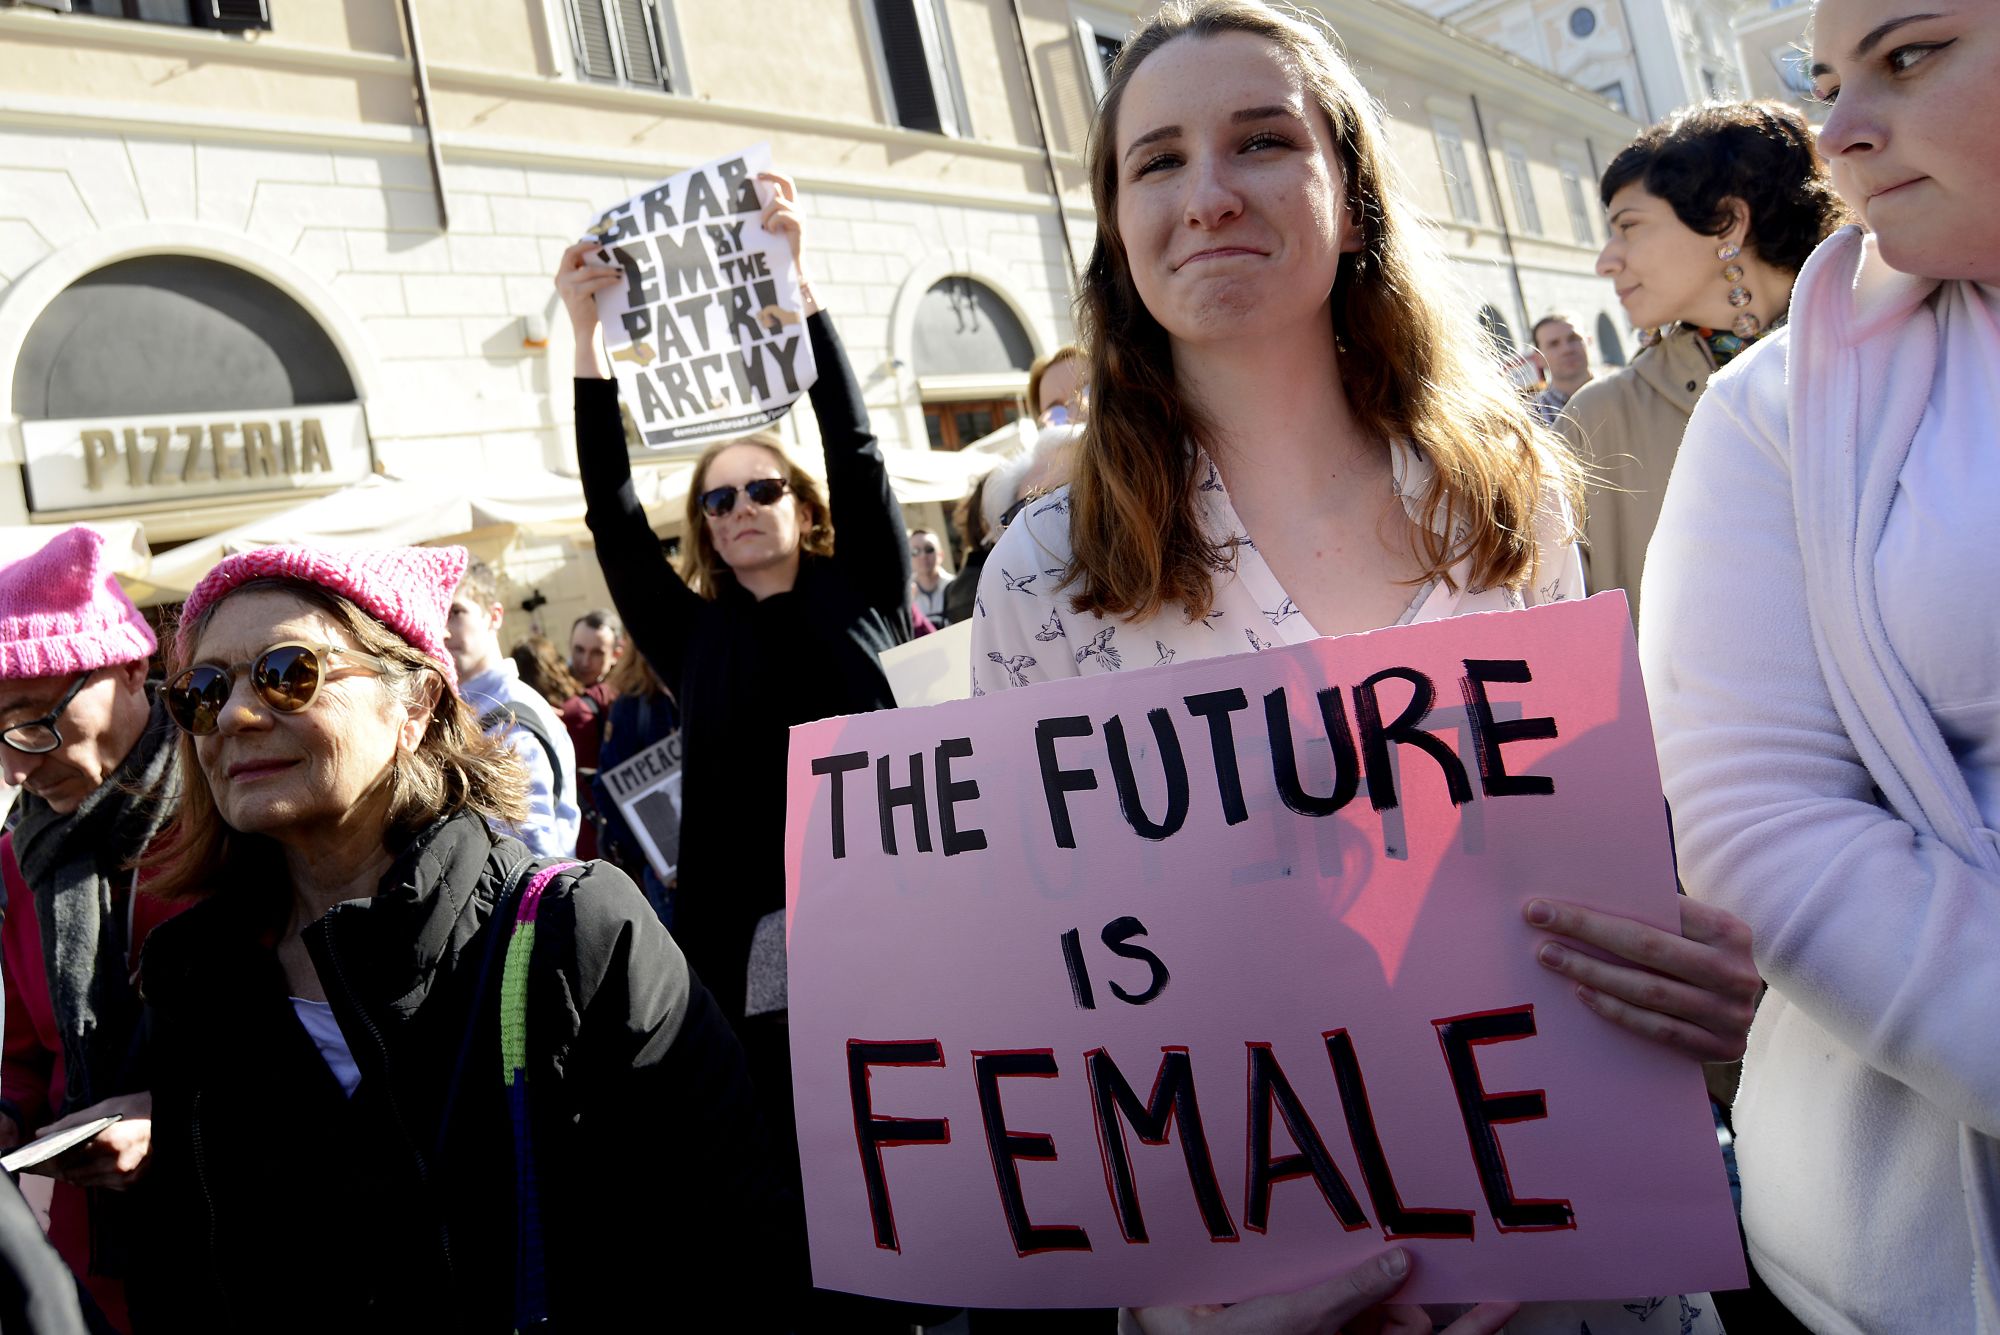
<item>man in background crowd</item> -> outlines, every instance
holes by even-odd
[[[1588,344],[1576,328],[1573,317],[1560,313],[1545,315],[1532,328],[1531,339],[1547,368],[1547,386],[1530,400],[1530,407],[1543,425],[1552,425],[1572,396],[1593,377]]]
[[[520,679],[517,664],[502,651],[499,637],[505,610],[499,598],[497,581],[484,562],[473,561],[454,594],[447,622],[446,647],[453,657],[462,695],[480,717],[480,726],[490,734],[504,737],[526,766],[531,783],[529,820],[513,833],[540,856],[573,856],[577,851],[581,814],[577,799],[577,770],[574,748],[566,728],[550,703]]]
[[[912,566],[912,590],[915,607],[938,630],[951,623],[946,606],[946,589],[951,577],[951,572],[944,558],[941,539],[929,529],[916,529],[909,534]]]
[[[592,609],[573,622],[570,635],[570,670],[581,691],[562,705],[559,712],[570,737],[579,771],[578,794],[585,821],[578,840],[578,856],[588,859],[599,855],[598,828],[593,781],[599,769],[600,753],[610,706],[620,695],[611,675],[626,650],[621,620],[610,609]]]

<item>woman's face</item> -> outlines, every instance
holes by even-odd
[[[292,715],[273,710],[251,687],[248,672],[239,669],[215,732],[194,739],[197,759],[219,813],[232,830],[267,835],[282,844],[306,842],[355,813],[369,812],[387,800],[386,777],[399,750],[414,750],[428,722],[428,712],[403,707],[373,668],[335,660],[308,708]],[[195,646],[193,661],[235,666],[255,659],[273,644],[290,641],[353,648],[348,635],[332,617],[289,593],[263,590],[234,594],[217,604]]]
[[[1362,239],[1351,218],[1331,129],[1294,62],[1278,47],[1255,34],[1227,33],[1209,38],[1176,38],[1149,55],[1131,77],[1117,113],[1116,220],[1136,290],[1181,352],[1192,345],[1282,334],[1313,320],[1324,320],[1341,253],[1359,250]]]
[[[2000,0],[1959,0],[1945,5],[1918,0],[1820,0],[1814,19],[1813,75],[1817,92],[1834,103],[1819,139],[1840,193],[1878,236],[1882,257],[1897,270],[1932,278],[2000,282],[2000,82]]]
[[[1731,286],[1721,276],[1724,265],[1717,252],[1725,242],[1740,241],[1745,228],[1739,223],[1721,237],[1696,232],[1681,221],[1671,204],[1634,180],[1615,192],[1607,208],[1609,240],[1599,255],[1596,272],[1613,280],[1618,298],[1635,328],[1656,329],[1681,321],[1704,327],[1728,328],[1735,313],[1726,300]]]
[[[738,444],[721,451],[710,463],[703,478],[696,484],[698,494],[730,485],[738,489],[733,507],[726,515],[703,517],[718,555],[737,574],[782,565],[795,558],[801,546],[802,514],[798,498],[789,490],[771,506],[758,505],[741,488],[758,479],[785,479],[787,471],[771,451],[760,445]]]
[[[1074,357],[1069,357],[1046,368],[1039,386],[1039,402],[1036,406],[1035,416],[1037,423],[1050,424],[1049,414],[1055,407],[1064,407],[1069,421],[1080,421],[1082,417],[1079,399],[1079,360]]]
[[[937,576],[940,560],[939,541],[936,536],[926,531],[921,531],[912,536],[910,549],[914,573],[920,578],[929,579]]]

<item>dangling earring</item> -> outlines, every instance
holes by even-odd
[[[1733,243],[1724,243],[1716,252],[1718,259],[1725,263],[1720,276],[1732,286],[1727,298],[1732,306],[1742,311],[1733,322],[1732,331],[1740,338],[1749,339],[1754,337],[1762,330],[1762,322],[1755,314],[1743,309],[1753,302],[1752,294],[1743,285],[1745,270],[1737,261],[1741,255],[1741,247]]]

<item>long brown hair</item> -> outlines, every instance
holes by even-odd
[[[1168,335],[1139,297],[1117,223],[1117,126],[1123,94],[1145,59],[1170,41],[1241,32],[1269,40],[1297,64],[1306,88],[1331,126],[1347,197],[1362,237],[1359,253],[1344,256],[1330,297],[1342,384],[1357,428],[1373,438],[1408,440],[1435,465],[1419,511],[1442,517],[1415,537],[1426,578],[1450,579],[1461,561],[1474,587],[1517,586],[1531,577],[1536,554],[1534,526],[1552,486],[1580,505],[1579,473],[1564,449],[1539,429],[1482,349],[1433,244],[1415,225],[1383,146],[1379,112],[1325,32],[1252,0],[1170,0],[1124,47],[1112,69],[1087,151],[1098,233],[1077,302],[1093,397],[1071,486],[1071,560],[1066,575],[1074,609],[1109,617],[1146,618],[1173,604],[1195,619],[1213,608],[1212,570],[1233,556],[1232,543],[1206,537],[1197,516],[1192,443],[1211,444],[1213,427],[1176,389]]]
[[[741,444],[762,447],[775,458],[801,510],[801,553],[827,557],[833,553],[834,536],[830,512],[817,481],[787,454],[781,438],[773,432],[763,431],[751,435],[713,443],[705,449],[695,465],[685,507],[686,536],[683,549],[682,574],[689,587],[701,597],[714,599],[729,568],[716,551],[699,501],[711,463],[721,452]]]
[[[426,731],[414,752],[398,756],[390,774],[391,794],[384,846],[398,850],[439,818],[468,810],[490,821],[517,826],[528,817],[529,778],[523,764],[506,743],[483,734],[471,706],[447,687],[437,664],[345,598],[321,586],[291,579],[261,578],[246,582],[209,606],[183,634],[162,635],[169,681],[194,659],[173,647],[184,642],[192,648],[217,606],[245,593],[269,590],[288,594],[327,613],[346,632],[355,649],[389,661],[394,671],[380,679],[402,705],[411,705],[435,690]],[[183,732],[176,738],[184,781],[180,809],[143,863],[157,869],[145,882],[147,892],[166,900],[184,899],[221,889],[234,871],[271,866],[275,845],[267,837],[236,832],[222,820],[199,764],[193,737]]]

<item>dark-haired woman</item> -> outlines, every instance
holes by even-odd
[[[540,859],[487,823],[515,824],[526,808],[527,774],[505,746],[481,733],[444,647],[447,608],[466,562],[463,548],[368,551],[280,547],[228,557],[191,592],[169,661],[164,707],[179,729],[184,792],[147,891],[197,902],[148,937],[141,983],[154,1027],[151,1213],[132,1288],[135,1328],[147,1331],[407,1332],[632,1329],[635,1290],[658,1295],[697,1329],[747,1319],[761,1329],[785,1328],[786,1291],[804,1292],[801,1218],[758,1128],[742,1051],[724,1018],[631,882],[608,864]],[[755,1254],[765,1297],[752,1301],[723,1277]]]
[[[1648,129],[1613,159],[1599,184],[1610,234],[1596,269],[1610,279],[1634,327],[1660,333],[1627,367],[1589,382],[1571,398],[1555,427],[1592,467],[1595,484],[1584,522],[1591,589],[1624,588],[1638,615],[1642,566],[1682,435],[1711,374],[1786,320],[1793,282],[1806,257],[1847,218],[1806,120],[1797,110],[1772,101],[1706,104],[1683,111]]]
[[[683,721],[685,802],[675,910],[676,938],[732,1018],[783,1011],[783,940],[758,924],[784,905],[783,847],[788,731],[795,724],[895,705],[877,655],[910,637],[910,553],[902,516],[843,345],[808,282],[802,282],[807,329],[819,374],[810,396],[825,451],[828,497],[770,433],[710,445],[696,464],[687,504],[682,575],[666,559],[633,490],[617,391],[597,340],[596,294],[623,279],[622,269],[599,262],[599,247],[586,241],[567,250],[555,279],[576,331],[576,433],[588,519],[610,591],[631,639],[675,697]],[[801,254],[801,224],[790,180],[768,173],[771,198],[763,222]],[[782,1037],[761,1062],[759,1039],[748,1035],[759,1078],[790,1081]],[[760,952],[754,998],[748,972],[755,937]]]
[[[1088,157],[1099,231],[1080,295],[1093,396],[1070,486],[1025,509],[1000,539],[981,585],[986,615],[973,617],[976,687],[985,691],[1301,643],[1316,637],[1560,600],[1582,592],[1565,503],[1573,465],[1481,358],[1437,258],[1420,250],[1411,210],[1394,189],[1373,104],[1325,31],[1251,0],[1173,0],[1129,40],[1111,72]],[[1575,905],[1533,899],[1522,906],[1529,923],[1605,950],[1602,960],[1529,933],[1518,946],[1580,984],[1581,1005],[1692,1060],[1740,1056],[1756,986],[1747,930],[1732,915],[1687,903],[1680,936]],[[1460,1318],[1453,1331],[1645,1333],[1650,1315],[1703,1335],[1718,1328],[1706,1296],[1652,1303],[1485,1307]],[[1134,1313],[1145,1332],[1334,1330],[1347,1317],[1318,1292],[1222,1310]],[[1430,1331],[1426,1314],[1403,1312],[1348,1329]]]

